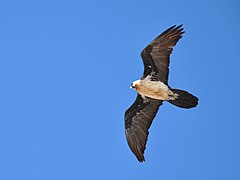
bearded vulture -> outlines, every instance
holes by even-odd
[[[184,33],[182,25],[176,26],[176,25],[171,27],[162,33],[157,37],[148,45],[145,48],[141,53],[142,58],[144,66],[144,70],[142,78],[133,82],[130,86],[138,92],[137,97],[134,103],[126,110],[124,119],[125,125],[125,131],[127,142],[131,150],[137,158],[139,162],[145,161],[144,154],[149,133],[148,130],[150,127],[154,118],[156,115],[160,106],[162,105],[163,101],[167,101],[172,104],[179,107],[184,108],[192,108],[197,106],[198,102],[198,98],[184,90],[175,89],[171,88],[168,84],[169,65],[170,59],[170,55],[173,49],[173,48]]]

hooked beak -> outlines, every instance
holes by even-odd
[[[132,89],[136,88],[135,87],[135,85],[134,87],[132,83],[130,87]]]

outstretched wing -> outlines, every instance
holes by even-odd
[[[130,148],[140,162],[144,162],[144,153],[146,146],[148,135],[149,134],[148,130],[150,127],[154,118],[156,115],[160,105],[162,105],[162,101],[160,100],[153,99],[149,98],[143,99],[139,93],[135,101],[131,106],[125,113],[125,132],[128,144]]]
[[[143,60],[144,66],[144,73],[142,78],[144,78],[151,74],[152,75],[158,80],[166,84],[168,83],[169,65],[170,59],[170,55],[174,46],[175,46],[179,39],[181,39],[182,35],[184,32],[182,26],[182,25],[178,26],[173,26],[168,29],[162,33],[156,38],[141,52],[141,56]]]

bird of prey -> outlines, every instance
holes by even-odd
[[[157,37],[148,45],[145,48],[141,53],[142,58],[144,66],[144,71],[141,79],[135,81],[131,84],[131,88],[135,89],[138,93],[135,102],[126,110],[124,119],[125,125],[125,132],[127,141],[129,146],[131,150],[135,155],[139,162],[145,161],[144,152],[145,150],[149,132],[148,131],[157,112],[163,101],[167,101],[172,104],[179,107],[184,108],[192,108],[198,105],[198,98],[184,90],[175,89],[171,88],[168,84],[169,64],[170,60],[170,56],[173,48],[184,33],[182,25],[178,26],[174,25],[162,33]]]

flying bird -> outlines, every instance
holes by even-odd
[[[178,26],[174,25],[162,33],[157,37],[149,44],[145,48],[141,53],[142,58],[144,66],[144,71],[141,79],[135,81],[131,84],[131,88],[135,89],[138,93],[135,102],[126,110],[124,119],[125,125],[125,132],[127,141],[130,148],[140,163],[141,162],[145,161],[144,152],[146,148],[147,138],[148,140],[149,129],[151,125],[153,120],[157,113],[159,108],[163,103],[163,101],[167,101],[172,104],[181,108],[192,108],[197,106],[198,102],[198,98],[184,90],[174,89],[169,86],[168,83],[170,56],[174,47],[184,33],[182,25]]]

